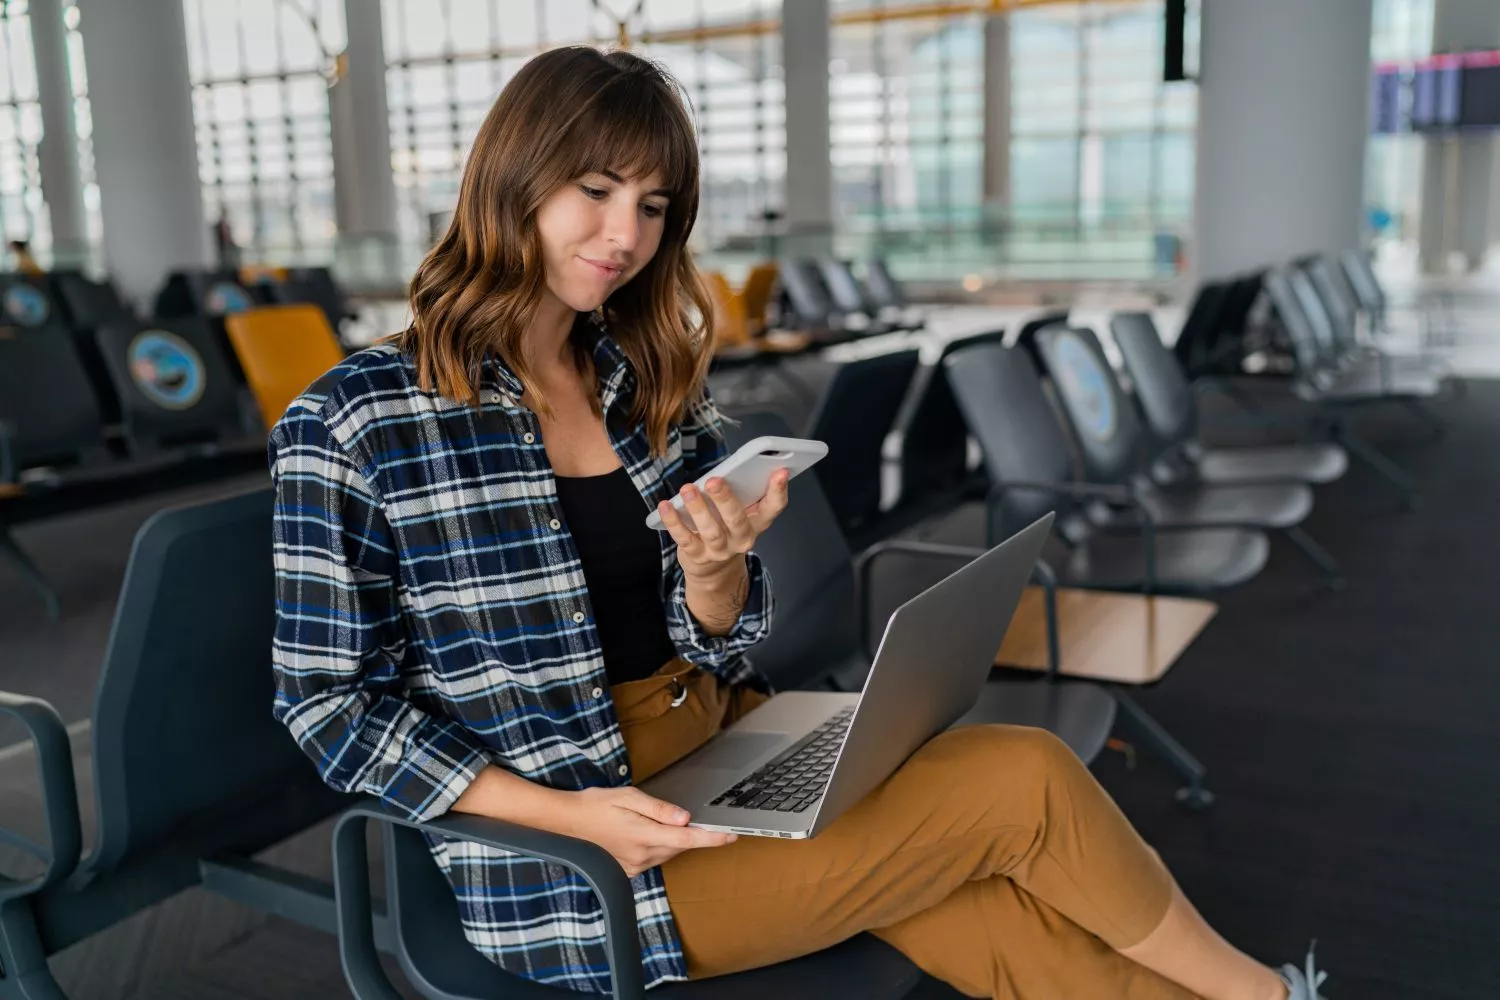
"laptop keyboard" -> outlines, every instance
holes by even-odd
[[[708,804],[728,807],[793,812],[803,812],[822,795],[854,714],[855,706],[850,706],[837,713],[788,750],[739,782]]]

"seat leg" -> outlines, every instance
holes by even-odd
[[[23,898],[0,903],[0,1000],[67,1000],[66,995],[51,973],[27,901]]]
[[[1447,426],[1445,421],[1434,413],[1419,400],[1408,398],[1401,400],[1406,409],[1429,428],[1433,439],[1441,438],[1447,432]]]
[[[1117,704],[1118,711],[1117,718],[1124,726],[1132,738],[1151,750],[1187,780],[1187,784],[1175,793],[1177,804],[1190,811],[1203,811],[1214,804],[1214,794],[1205,787],[1206,768],[1120,686],[1112,685],[1109,689]]]
[[[17,544],[11,536],[6,526],[0,523],[0,560],[10,563],[39,594],[44,602],[49,619],[55,621],[60,617],[60,601],[57,593],[33,561]]]
[[[1353,433],[1340,423],[1335,423],[1335,435],[1339,444],[1392,485],[1401,495],[1403,507],[1408,510],[1415,510],[1417,497],[1415,485],[1408,474],[1395,463],[1357,435]]]
[[[1331,590],[1344,590],[1346,581],[1336,560],[1322,547],[1297,525],[1283,530],[1282,534],[1306,555],[1318,568],[1324,578],[1325,585]]]

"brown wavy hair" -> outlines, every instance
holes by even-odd
[[[659,170],[669,194],[659,250],[636,276],[612,294],[602,307],[608,330],[632,364],[638,380],[630,418],[644,424],[654,453],[665,451],[669,427],[702,404],[704,383],[714,344],[713,308],[707,289],[688,252],[687,241],[696,220],[700,186],[698,150],[692,122],[680,85],[661,66],[630,53],[575,46],[553,49],[530,60],[502,90],[478,132],[464,170],[456,211],[448,230],[419,266],[409,288],[412,326],[392,339],[414,359],[422,389],[477,406],[479,374],[487,354],[496,353],[524,385],[537,409],[551,413],[532,379],[522,346],[545,285],[542,249],[534,217],[549,195],[586,174],[607,171],[640,178]]]

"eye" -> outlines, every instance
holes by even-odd
[[[666,207],[651,203],[643,203],[642,208],[645,215],[649,218],[657,218],[663,216]]]
[[[607,197],[608,192],[602,189],[589,186],[580,183],[579,188],[589,198],[595,200],[601,200]]]

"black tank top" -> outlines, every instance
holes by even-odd
[[[559,502],[579,553],[601,643],[608,680],[613,684],[646,678],[678,654],[668,635],[661,595],[661,551],[658,533],[644,524],[648,511],[624,467],[604,475],[589,477],[556,477]]]

